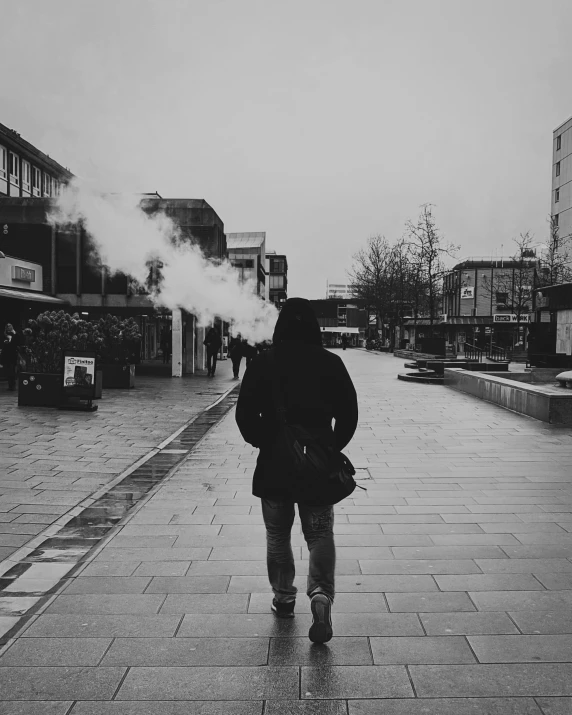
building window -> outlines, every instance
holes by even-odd
[[[555,228],[559,226],[559,214],[554,214],[553,220]]]
[[[15,186],[19,186],[20,182],[20,175],[19,156],[13,153],[11,151],[9,155],[10,165],[10,183]]]
[[[558,202],[559,202],[559,198],[560,190],[559,188],[555,190],[555,203]]]
[[[43,195],[47,197],[51,197],[51,178],[48,174],[44,173],[43,180]]]
[[[285,268],[284,265],[284,261],[280,259],[271,259],[271,269],[270,269],[272,273],[284,273]]]
[[[270,286],[269,284],[270,289],[279,290],[284,288],[284,277],[281,275],[270,275]]]
[[[556,175],[557,177],[560,176],[560,162],[557,162],[556,165]]]
[[[561,148],[561,135],[558,135],[556,139],[556,149],[558,152]]]
[[[33,195],[38,197],[41,196],[41,170],[35,167],[32,167],[32,191]]]
[[[496,300],[497,308],[505,308],[508,301],[509,295],[508,297],[508,292],[501,292],[497,291],[496,294]]]
[[[0,146],[0,179],[7,179],[7,151],[4,146]]]
[[[22,187],[25,191],[30,192],[31,188],[31,167],[28,161],[23,160],[22,165]]]

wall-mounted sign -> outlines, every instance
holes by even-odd
[[[12,266],[12,279],[24,282],[31,283],[35,282],[36,276],[36,271],[33,269],[23,267],[15,265],[16,266]]]
[[[461,299],[473,299],[474,297],[474,287],[472,286],[464,286],[466,287],[461,287]]]
[[[518,321],[518,316],[515,314],[495,314],[493,317],[493,323],[518,323],[516,322],[524,323],[531,323],[531,318],[530,314],[522,314],[520,317],[520,321]]]

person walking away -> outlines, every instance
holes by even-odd
[[[229,347],[229,356],[231,360],[233,369],[233,375],[234,379],[239,379],[239,374],[240,366],[242,359],[243,355],[243,351],[242,340],[240,336],[235,336],[230,340]]]
[[[222,341],[218,329],[215,327],[210,327],[203,344],[207,347],[207,364],[208,376],[214,377],[216,368],[218,353],[222,345]]]
[[[255,345],[251,345],[245,340],[243,343],[243,353],[246,359],[246,367],[248,367],[254,358],[258,355],[258,351]]]
[[[277,442],[284,411],[288,423],[302,426],[314,437],[338,450],[344,449],[353,436],[358,422],[358,407],[355,389],[341,358],[322,347],[320,328],[309,301],[295,297],[286,301],[277,320],[271,349],[254,358],[244,375],[236,411],[236,419],[240,432],[246,441],[260,450],[253,478],[252,494],[261,499],[262,514],[266,529],[268,578],[274,595],[271,607],[276,616],[293,618],[297,591],[294,585],[295,570],[291,539],[296,503],[309,553],[309,573],[307,581],[307,594],[311,601],[312,623],[309,632],[310,640],[317,643],[328,642],[332,636],[331,610],[335,595],[334,508],[325,493],[319,504],[307,503],[296,498],[292,476],[278,454]]]
[[[12,325],[9,322],[5,327],[3,338],[2,349],[0,356],[0,364],[3,366],[8,378],[8,389],[12,391],[16,389],[16,373],[19,357],[19,348],[21,343],[20,339]]]
[[[346,335],[342,335],[342,346],[343,350],[346,350],[348,343],[348,339]]]

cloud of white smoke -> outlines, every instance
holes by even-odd
[[[120,194],[103,194],[75,179],[58,198],[49,219],[57,225],[82,221],[103,263],[112,273],[119,272],[126,273],[144,286],[149,274],[149,261],[159,261],[162,265],[161,272],[163,279],[157,289],[150,297],[157,306],[172,309],[182,308],[195,315],[200,326],[209,325],[216,316],[232,324],[234,333],[238,332],[251,343],[260,342],[271,338],[278,313],[273,304],[263,301],[254,293],[252,283],[241,283],[237,270],[227,261],[215,263],[204,256],[199,246],[183,240],[177,227],[163,212],[149,216],[139,206],[141,196]]]

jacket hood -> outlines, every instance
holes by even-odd
[[[284,341],[297,341],[307,344],[322,346],[322,341],[320,327],[312,306],[308,300],[301,298],[294,298],[286,300],[280,312],[275,328],[273,336],[273,344],[276,345]]]

